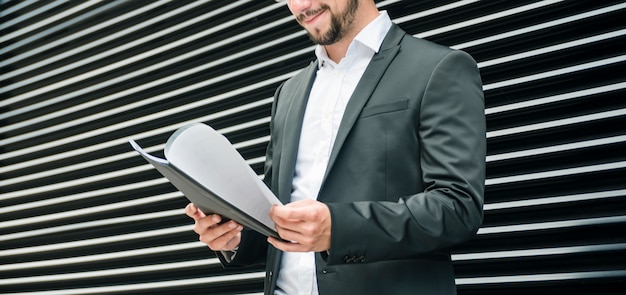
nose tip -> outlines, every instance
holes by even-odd
[[[287,0],[287,3],[290,8],[293,12],[299,12],[303,11],[307,9],[311,6],[311,1],[309,0]]]

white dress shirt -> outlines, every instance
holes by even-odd
[[[338,63],[333,62],[328,56],[323,46],[317,46],[315,53],[318,59],[318,69],[316,78],[312,87],[304,117],[300,138],[291,197],[291,202],[307,199],[317,199],[318,195],[338,129],[349,100],[371,59],[379,50],[384,38],[393,23],[386,12],[382,11],[378,17],[364,28],[355,38],[350,45],[344,58]],[[281,270],[277,279],[277,295],[318,295],[314,252],[301,253],[285,252],[282,257]]]

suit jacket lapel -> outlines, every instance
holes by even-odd
[[[280,163],[278,184],[279,188],[279,199],[284,203],[288,203],[291,197],[292,183],[294,175],[299,142],[304,115],[310,92],[316,73],[318,67],[317,62],[312,62],[303,72],[297,86],[294,92],[281,95],[282,96],[289,95],[281,99],[290,99],[287,115],[283,127],[284,133],[281,144],[282,154]]]
[[[320,192],[322,191],[326,178],[335,162],[339,152],[362,110],[377,86],[387,68],[396,55],[400,47],[399,43],[406,33],[397,26],[393,24],[382,44],[379,52],[374,55],[350,99],[347,106],[340,125],[331,153]]]

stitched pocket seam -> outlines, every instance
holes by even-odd
[[[404,110],[408,108],[408,100],[407,99],[388,103],[371,106],[364,108],[362,112],[360,117],[363,118],[381,114]]]

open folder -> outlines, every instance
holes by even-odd
[[[246,227],[268,236],[278,237],[273,221],[269,217],[269,211],[272,206],[282,204],[256,174],[243,158],[225,137],[209,126],[201,123],[193,123],[182,127],[173,133],[168,140],[164,148],[165,160],[149,154],[145,151],[133,140],[129,141],[133,148],[137,151],[193,203],[206,214],[217,213],[225,219],[232,219]]]

